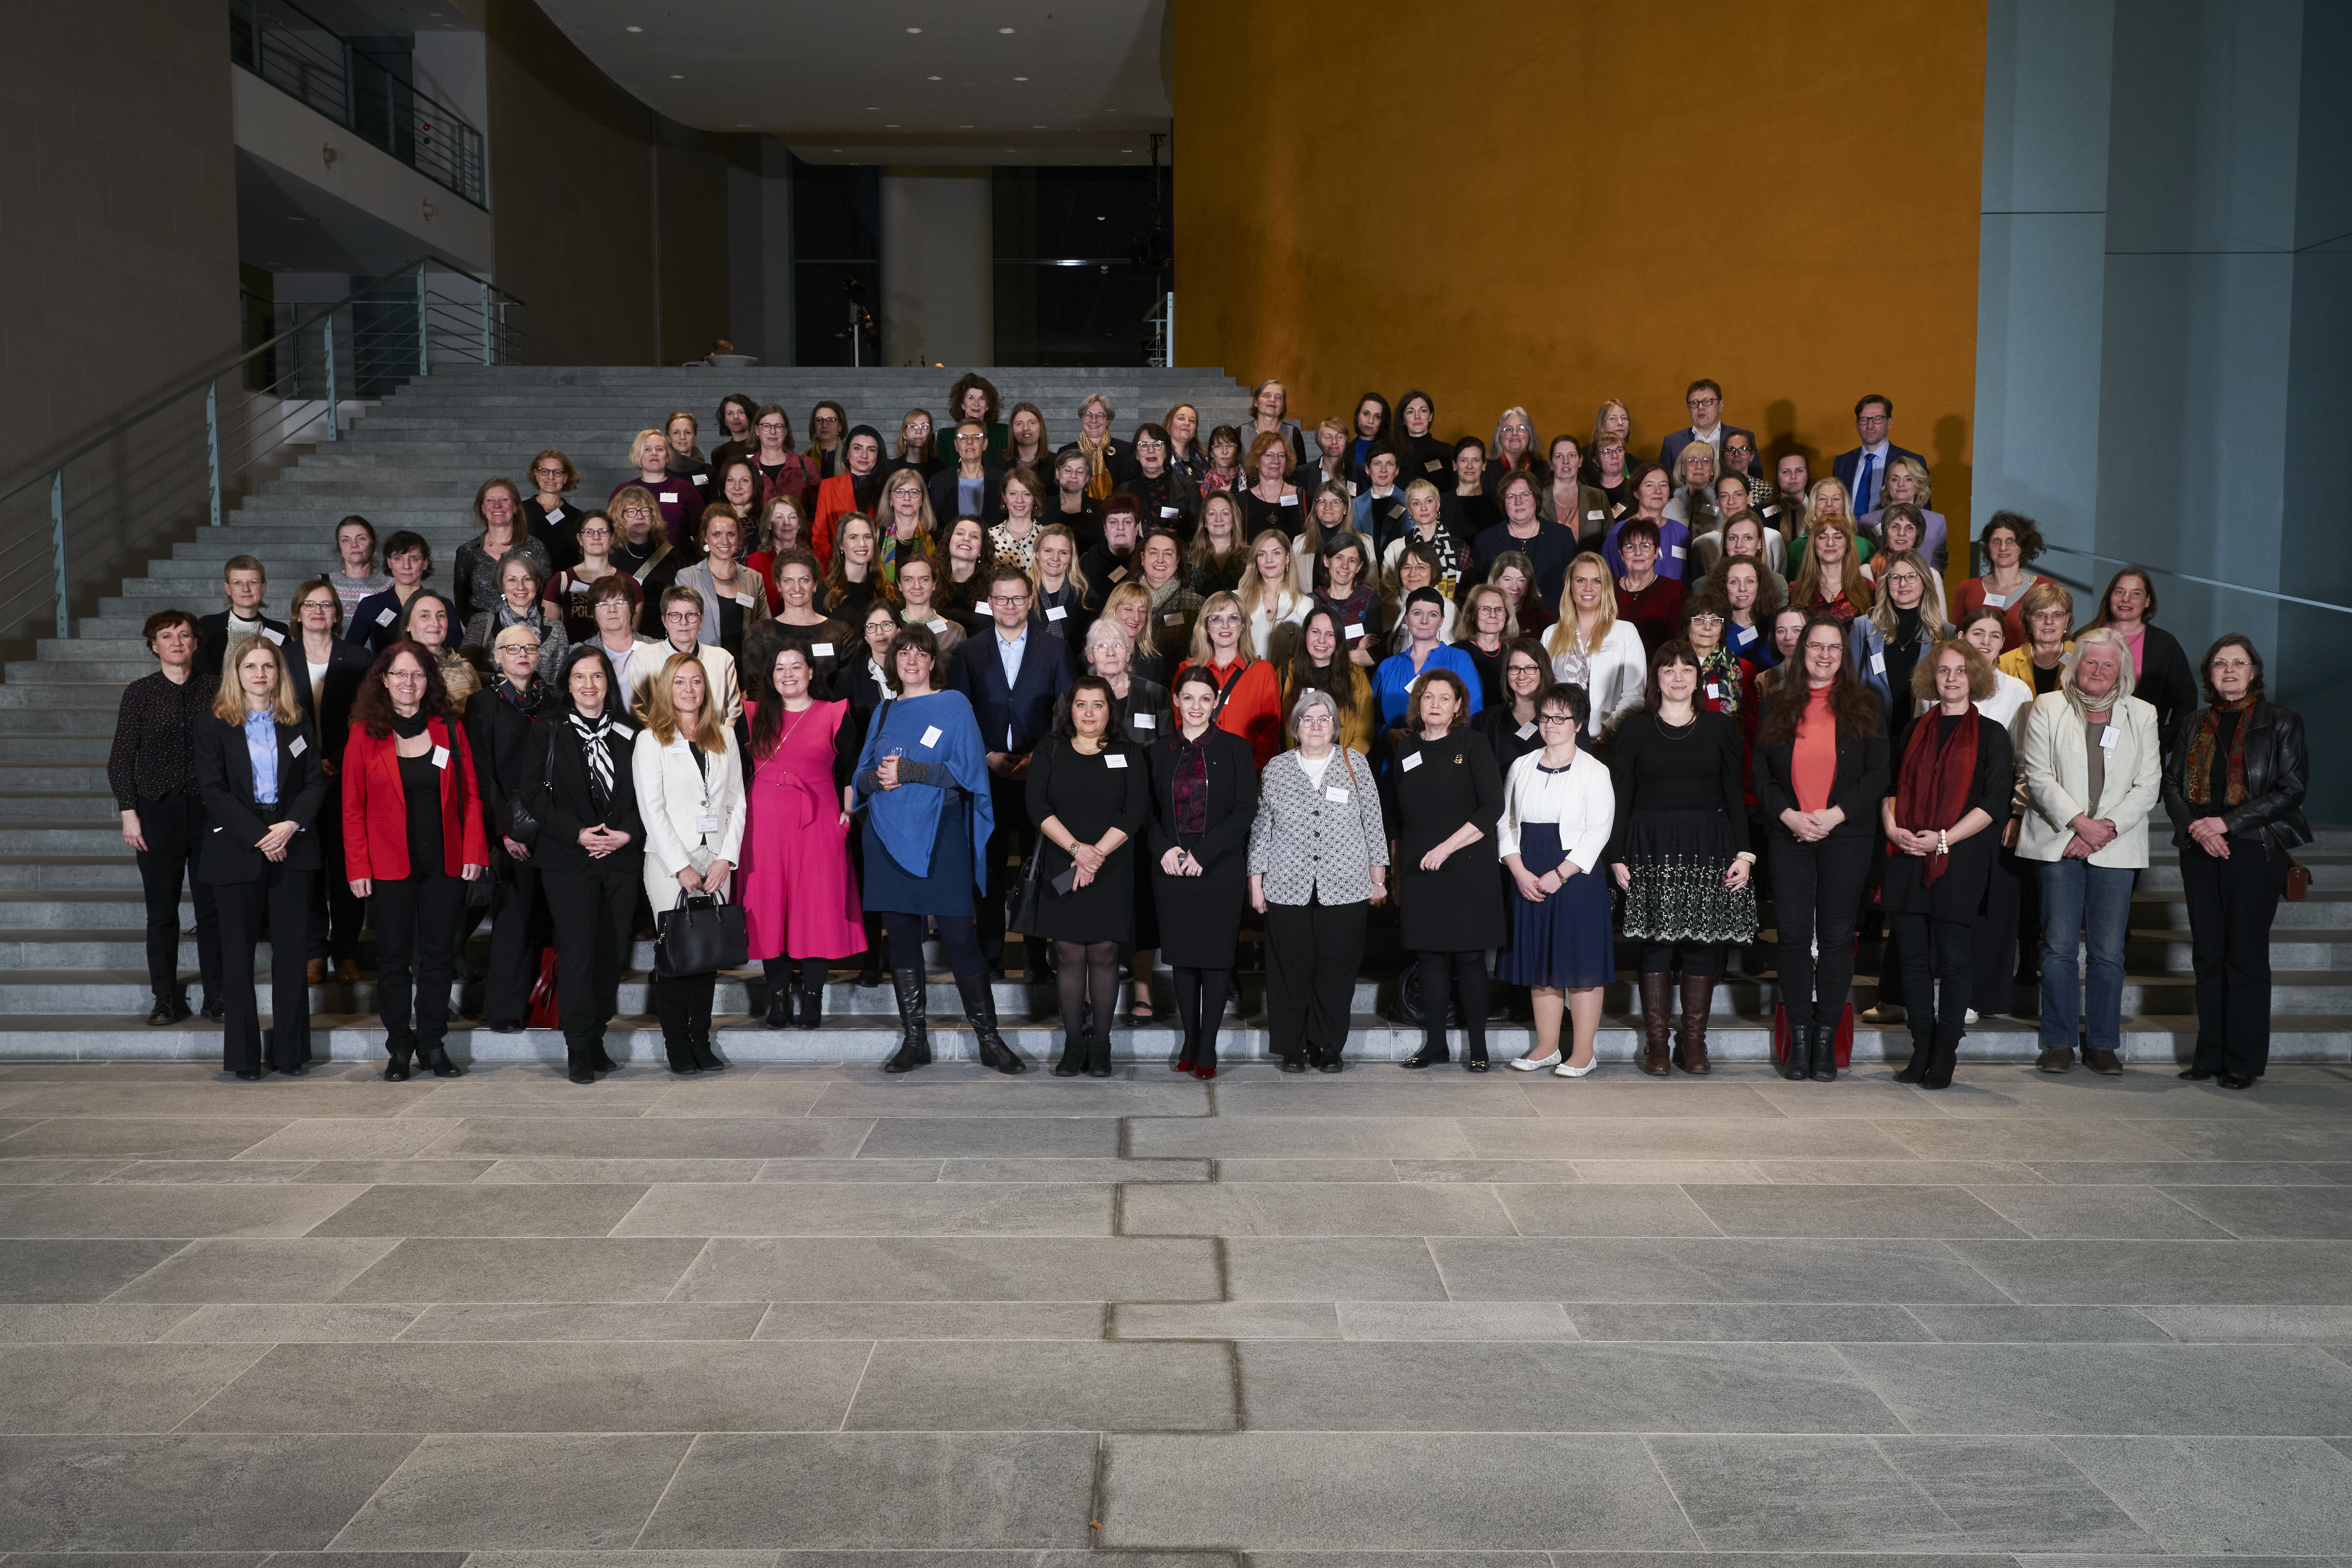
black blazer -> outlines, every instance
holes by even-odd
[[[2312,836],[2302,810],[2306,784],[2306,751],[2304,723],[2295,711],[2259,700],[2246,720],[2244,766],[2247,799],[2238,806],[2220,811],[2229,833],[2259,835],[2268,847],[2284,851],[2311,842]],[[2186,757],[2204,709],[2187,713],[2172,731],[2161,774],[2161,798],[2175,828],[2173,843],[2185,848],[2190,842],[2187,830],[2189,822],[2216,812],[2210,804],[2200,807],[2189,801]]]
[[[194,750],[199,790],[206,807],[208,826],[198,865],[199,879],[213,884],[241,884],[259,880],[270,864],[256,847],[268,828],[256,803],[252,763],[242,728],[206,714],[196,721]],[[298,724],[276,723],[279,800],[272,819],[292,818],[301,829],[289,843],[283,866],[289,870],[318,871],[322,860],[313,824],[326,795],[321,751],[314,728],[306,721]]]
[[[345,624],[344,640],[365,649],[372,659],[396,640],[400,614],[404,606],[395,586],[380,591],[362,599]],[[394,618],[386,623],[382,618],[387,609]],[[428,591],[420,584],[418,592]]]
[[[1176,833],[1172,787],[1181,733],[1174,733],[1147,747],[1150,771],[1151,805],[1149,833],[1151,863],[1156,864],[1168,849],[1182,846],[1206,867],[1214,868],[1229,857],[1245,856],[1257,811],[1258,778],[1253,750],[1245,739],[1213,726],[1204,738],[1207,750],[1206,831],[1189,842]]]
[[[992,619],[983,615],[980,625],[959,652],[951,684],[970,700],[987,752],[1029,752],[1052,731],[1055,701],[1072,684],[1066,645],[1030,626],[1016,682],[1008,689],[996,644],[997,632]]]
[[[229,612],[224,610],[198,618],[198,645],[195,665],[198,673],[207,678],[207,684],[215,686],[224,668],[227,644]],[[265,616],[260,617],[262,626],[286,638],[290,635],[287,625]]]
[[[364,649],[337,637],[331,643],[330,657],[321,684],[324,691],[313,691],[300,637],[290,636],[285,647],[287,667],[299,701],[309,716],[329,759],[341,759],[347,741],[352,710],[373,659]]]
[[[2140,671],[2132,692],[2157,710],[2159,737],[2170,739],[2183,718],[2198,712],[2201,707],[2200,683],[2179,642],[2168,632],[2152,625],[2145,625]]]
[[[958,504],[960,475],[952,465],[933,475],[927,481],[940,548],[943,551],[947,534],[953,522],[963,514]],[[983,463],[983,498],[976,517],[985,526],[999,521],[1001,513],[1004,470],[992,463]]]
[[[1883,734],[1860,735],[1841,719],[1836,729],[1837,766],[1829,804],[1841,807],[1845,818],[1832,833],[1832,837],[1872,837],[1882,832],[1876,811],[1890,784],[1889,743]],[[1795,841],[1780,817],[1783,811],[1798,808],[1790,772],[1795,740],[1792,735],[1769,746],[1759,742],[1754,752],[1750,773],[1767,829],[1780,840]]]
[[[537,725],[495,689],[485,689],[469,700],[464,720],[487,831],[496,858],[506,856],[500,839],[514,835],[511,821],[512,803],[524,793],[525,781],[537,782],[524,768]]]
[[[583,744],[567,720],[568,708],[532,725],[522,761],[522,801],[542,826],[533,849],[533,860],[542,870],[583,874],[600,868],[615,868],[635,878],[644,854],[645,827],[635,795],[631,758],[638,726],[633,718],[616,723],[611,738],[614,776],[607,809],[600,815],[593,807]],[[618,853],[596,862],[578,842],[579,833],[599,823],[629,836],[629,843]]]

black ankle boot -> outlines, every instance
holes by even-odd
[[[586,1040],[576,1041],[566,1037],[567,1072],[570,1081],[575,1084],[592,1085],[596,1081],[593,1062],[593,1042]]]
[[[1809,1055],[1811,1079],[1815,1081],[1825,1082],[1833,1081],[1838,1074],[1835,1055],[1835,1026],[1814,1025],[1811,1029]]]
[[[1956,1068],[1958,1050],[1965,1030],[1938,1025],[1934,1030],[1931,1055],[1923,1080],[1923,1087],[1933,1091],[1949,1087]]]
[[[902,1030],[902,1040],[898,1049],[883,1065],[882,1071],[898,1075],[932,1062],[927,1026],[927,980],[920,973],[909,974],[893,971],[890,975]]]
[[[592,1068],[598,1073],[608,1073],[617,1070],[617,1066],[605,1051],[602,1029],[589,1040],[588,1047]]]
[[[688,1045],[692,1059],[698,1069],[704,1071],[724,1070],[728,1064],[716,1054],[712,1045],[710,1025],[709,1019],[698,1019],[688,1026]]]
[[[663,1041],[669,1071],[677,1075],[688,1075],[696,1071],[697,1068],[688,1038],[684,1033],[665,1027],[663,1034]]]
[[[1050,1069],[1052,1075],[1064,1078],[1078,1076],[1087,1060],[1087,1036],[1065,1033],[1060,1054]]]
[[[408,1081],[412,1076],[411,1063],[412,1048],[406,1045],[389,1045],[388,1049],[389,1059],[384,1077],[391,1081]]]
[[[1896,1082],[1912,1085],[1923,1084],[1930,1071],[1934,1052],[1933,1030],[1923,1026],[1915,1026],[1912,1033],[1913,1050],[1909,1062],[1896,1076]]]
[[[1110,1042],[1107,1034],[1097,1035],[1089,1034],[1087,1039],[1084,1071],[1089,1078],[1107,1079],[1113,1075],[1110,1053]]]
[[[769,984],[764,1026],[770,1029],[781,1029],[791,1026],[793,1022],[793,997],[790,983]]]
[[[797,1026],[803,1031],[813,1031],[820,1027],[824,990],[823,984],[811,987],[803,987],[801,993]]]
[[[992,989],[984,973],[978,975],[955,977],[955,984],[976,1037],[979,1060],[982,1066],[1008,1076],[1026,1072],[1030,1065],[1006,1044],[998,1031],[996,1012]]]

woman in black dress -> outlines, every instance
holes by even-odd
[[[1913,1040],[1913,1058],[1897,1079],[1937,1090],[1949,1086],[1969,1004],[1977,942],[1991,866],[2013,804],[2015,765],[2007,730],[1974,705],[1996,690],[1995,670],[1980,651],[1962,639],[1944,642],[1914,667],[1912,695],[1934,701],[1933,717],[1922,714],[1906,736],[1895,791],[1883,800],[1880,814],[1888,846],[1881,883],[1882,903],[1897,940]]]
[[[1118,954],[1133,937],[1135,838],[1147,818],[1149,788],[1143,754],[1112,721],[1112,694],[1102,678],[1078,677],[1063,705],[1052,737],[1034,752],[1025,788],[1027,811],[1042,837],[1037,872],[1040,889],[1037,933],[1054,941],[1065,1044],[1054,1075],[1110,1077],[1109,1033],[1118,991]],[[1066,873],[1072,879],[1066,892],[1054,886]],[[1081,1027],[1091,1001],[1091,1027]]]
[[[1471,726],[1486,741],[1499,773],[1507,776],[1512,764],[1520,757],[1543,749],[1544,742],[1538,721],[1542,702],[1553,685],[1549,658],[1539,641],[1530,637],[1506,643],[1500,661],[1502,695],[1481,709]]]
[[[1467,1071],[1488,1069],[1485,1026],[1488,1005],[1486,949],[1501,945],[1505,932],[1494,831],[1503,807],[1502,782],[1492,751],[1466,722],[1471,700],[1465,681],[1453,670],[1432,668],[1414,681],[1409,710],[1412,727],[1402,731],[1383,780],[1404,945],[1418,956],[1425,1044],[1402,1065],[1415,1069],[1450,1059],[1446,1029],[1450,970],[1461,1001]]]
[[[1709,1011],[1728,944],[1752,941],[1758,927],[1741,772],[1742,737],[1737,720],[1698,705],[1699,657],[1686,638],[1664,642],[1652,660],[1643,709],[1620,721],[1609,763],[1617,803],[1607,859],[1622,897],[1621,931],[1641,948],[1639,980],[1646,1037],[1642,1069],[1654,1077],[1669,1073],[1670,1000],[1674,972],[1681,972],[1682,1040],[1673,1063],[1694,1076],[1709,1072],[1706,1037]]]
[[[1151,777],[1150,882],[1174,982],[1183,1043],[1170,1065],[1205,1081],[1215,1078],[1217,1034],[1232,989],[1242,907],[1247,896],[1246,850],[1256,808],[1257,773],[1249,742],[1214,725],[1219,689],[1207,669],[1193,666],[1178,678],[1175,699],[1177,729],[1149,747]]]

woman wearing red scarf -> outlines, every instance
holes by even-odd
[[[1937,1089],[1950,1085],[1970,997],[1975,939],[1992,860],[2011,810],[2016,769],[2006,728],[1978,712],[1976,701],[1992,696],[1997,684],[1993,667],[1973,645],[1954,638],[1914,667],[1913,694],[1937,706],[1914,723],[1906,738],[1895,792],[1884,799],[1880,812],[1887,843],[1881,899],[1896,933],[1906,994],[1916,1001],[1909,1013],[1915,1049],[1898,1080]],[[1943,977],[1939,994],[1931,985],[1937,972]]]

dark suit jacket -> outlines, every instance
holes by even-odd
[[[242,729],[208,714],[196,721],[194,750],[199,789],[207,809],[208,827],[196,872],[202,880],[218,885],[259,881],[269,863],[256,846],[268,829],[255,799],[253,766]],[[289,842],[284,865],[288,869],[316,871],[322,862],[317,834],[310,830],[327,794],[320,744],[310,723],[276,724],[279,799],[270,819],[292,818],[301,828]]]
[[[646,834],[634,791],[632,754],[638,726],[634,717],[621,721],[632,733],[622,737],[617,725],[611,740],[614,779],[606,810],[599,815],[593,806],[584,746],[561,710],[531,725],[521,763],[521,800],[543,827],[533,847],[533,861],[544,871],[580,873],[604,867],[623,868],[634,879],[642,861]],[[580,832],[598,823],[630,836],[627,847],[603,861],[593,861],[578,841]]]
[[[329,759],[341,759],[347,741],[352,710],[367,670],[372,667],[373,659],[362,647],[339,638],[331,643],[329,662],[322,680],[323,693],[313,690],[300,637],[290,636],[286,646],[288,668],[299,701],[308,714]]]
[[[1883,832],[1877,807],[1891,786],[1889,742],[1883,733],[1863,736],[1840,721],[1836,737],[1837,765],[1829,804],[1842,808],[1845,818],[1830,835],[1838,837],[1871,837]],[[1782,811],[1798,808],[1791,773],[1794,736],[1768,746],[1759,742],[1752,757],[1751,774],[1767,831],[1785,839],[1792,837],[1780,816]]]
[[[1204,867],[1215,866],[1229,857],[1245,855],[1256,815],[1258,773],[1254,753],[1247,740],[1213,726],[1204,739],[1207,750],[1206,831],[1187,847]],[[1173,777],[1179,752],[1179,738],[1173,732],[1148,744],[1151,794],[1151,814],[1149,827],[1150,863],[1156,864],[1167,851],[1183,842],[1174,828]]]
[[[1925,456],[1902,447],[1890,441],[1884,464],[1876,470],[1874,479],[1874,491],[1866,505],[1857,504],[1853,509],[1856,514],[1878,510],[1884,503],[1883,489],[1885,467],[1899,458],[1910,458],[1927,467]],[[1832,476],[1846,487],[1851,500],[1855,475],[1863,450],[1858,447],[1836,457],[1832,462]]]
[[[198,618],[198,644],[195,664],[197,673],[207,679],[208,684],[216,685],[225,665],[227,643],[229,613],[224,610]],[[260,618],[264,628],[276,631],[282,639],[290,636],[288,625],[265,616]]]
[[[1670,476],[1678,488],[1681,482],[1679,474],[1675,472],[1675,466],[1681,451],[1696,438],[1687,425],[1667,435],[1662,445],[1660,461],[1668,468]],[[1761,449],[1753,432],[1726,424],[1719,426],[1726,440],[1733,434],[1747,436],[1752,448],[1760,453]]]
[[[529,783],[540,782],[523,771],[536,724],[494,689],[486,689],[469,700],[464,720],[488,837],[492,841],[494,856],[503,858],[505,852],[498,841],[512,835],[511,805]]]
[[[384,589],[362,600],[346,623],[343,636],[345,640],[366,650],[371,659],[396,640],[396,630],[403,605],[396,587]],[[388,609],[394,614],[390,623],[383,622],[382,614]],[[418,592],[428,591],[420,586]]]
[[[952,465],[931,476],[928,487],[938,535],[943,542],[949,527],[963,513],[958,503],[960,481],[956,468]],[[1000,520],[1004,470],[993,463],[983,464],[983,491],[982,507],[975,514],[985,526]]]
[[[1052,731],[1055,700],[1069,689],[1073,679],[1063,650],[1053,639],[1030,627],[1016,684],[1008,690],[992,620],[972,635],[957,658],[953,684],[971,702],[986,750],[1026,753]]]

